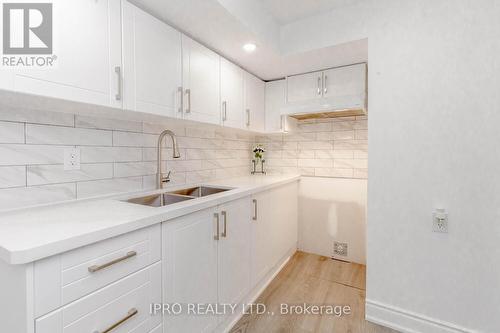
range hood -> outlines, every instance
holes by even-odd
[[[317,119],[336,118],[343,117],[362,116],[366,116],[366,109],[339,109],[341,110],[327,111],[310,112],[304,113],[300,113],[288,114],[288,116],[298,120]]]

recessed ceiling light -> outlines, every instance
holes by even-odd
[[[256,45],[253,43],[245,43],[247,44],[243,45],[243,49],[247,52],[252,52],[256,50]]]

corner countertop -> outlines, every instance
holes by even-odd
[[[126,233],[210,207],[295,181],[301,178],[297,175],[285,175],[281,176],[252,176],[222,180],[200,184],[187,184],[158,191],[138,192],[126,195],[77,201],[34,207],[8,212],[0,213],[0,259],[9,264],[25,264]],[[199,185],[219,186],[235,188],[229,191],[186,201],[162,207],[151,207],[120,201],[128,198],[146,195]]]

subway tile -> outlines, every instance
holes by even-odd
[[[209,157],[212,156],[212,150],[208,150],[209,154],[208,152],[206,159],[216,158],[219,159],[233,158],[234,159],[245,159],[249,160],[252,158],[253,154],[250,150],[216,150],[215,153],[215,157]],[[266,151],[266,156],[268,156],[267,153]]]
[[[118,131],[114,131],[112,135],[113,137],[113,146],[122,147],[144,147],[145,143],[144,134],[140,133],[126,132]]]
[[[332,139],[335,140],[351,140],[355,139],[355,132],[353,131],[340,131],[338,132],[331,132],[332,134]]]
[[[320,141],[329,141],[333,140],[334,137],[333,132],[318,132],[316,133],[311,133],[316,135],[315,140]]]
[[[368,154],[367,150],[355,150],[353,151],[354,157],[355,159],[362,158],[366,159],[368,158]]]
[[[315,169],[311,167],[301,167],[298,169],[298,173],[303,176],[314,176],[315,174]]]
[[[353,158],[353,152],[348,150],[315,150],[315,158],[318,159],[324,159],[343,158]]]
[[[13,144],[0,144],[0,165],[24,165],[31,164],[29,165],[44,164],[60,164],[64,163],[64,151],[67,147],[63,146],[47,145],[35,145]]]
[[[333,131],[350,131],[354,130],[354,121],[340,121],[338,122],[334,122],[333,125]]]
[[[18,122],[23,122],[37,124],[65,126],[74,127],[74,120],[75,116],[73,114],[48,111],[40,110],[34,110],[22,108],[0,105],[0,120]]]
[[[84,128],[99,129],[114,130],[125,131],[138,132],[142,132],[142,122],[129,121],[125,120],[115,119],[110,119],[98,117],[85,116],[75,115],[75,127]]]
[[[80,170],[64,170],[64,165],[47,165],[27,166],[27,182],[28,186],[73,182],[91,180],[113,178],[113,168],[112,164],[106,163],[101,164],[81,164]]]
[[[205,128],[201,125],[200,128],[196,127],[186,127],[185,137],[206,138],[215,138],[215,129],[211,128]]]
[[[312,132],[307,132],[305,133],[294,133],[284,134],[283,140],[286,141],[311,141],[316,139],[316,133]]]
[[[334,168],[340,168],[338,169],[349,168],[359,168],[357,169],[367,168],[367,160],[365,159],[334,159]]]
[[[234,168],[216,169],[216,179],[223,179],[239,177],[246,176],[250,175],[250,167],[238,167]]]
[[[325,168],[332,167],[333,165],[333,160],[325,159],[299,159],[298,162],[298,167],[310,167]]]
[[[367,141],[365,140],[345,140],[341,141],[334,141],[334,149],[337,150],[366,150],[367,148]]]
[[[7,122],[0,122],[0,143],[25,143],[25,123]]]
[[[331,177],[348,178],[352,178],[353,176],[353,169],[345,169],[325,168],[315,168],[315,176],[322,177]]]
[[[353,178],[366,179],[368,178],[368,169],[355,169],[354,168],[353,173],[354,171]]]
[[[81,153],[81,163],[97,163],[120,162],[125,162],[142,161],[142,148],[118,147],[103,147],[86,146],[80,147]]]
[[[326,123],[302,123],[298,125],[298,128],[300,132],[328,132],[332,130],[332,123],[328,122],[324,122]]]
[[[101,130],[87,129],[67,127],[40,125],[26,124],[26,143],[31,144],[44,144],[67,145],[86,145],[111,146],[112,142],[112,132]]]
[[[78,182],[77,185],[77,193],[78,199],[99,196],[111,194],[131,192],[138,191],[142,190],[142,177],[133,177],[129,178],[117,178],[111,179],[90,181]]]
[[[368,138],[368,131],[366,130],[356,130],[355,133],[356,133],[355,138],[358,139],[367,140]]]
[[[297,167],[298,164],[297,159],[266,159],[266,165],[273,167]]]
[[[6,210],[29,206],[51,203],[76,199],[76,184],[72,183],[65,183],[67,184],[47,185],[43,186],[25,187],[2,189],[0,191],[0,210]]]
[[[187,158],[186,154],[186,150],[182,149],[179,149],[180,157],[178,158],[174,158],[173,155],[173,149],[171,148],[162,148],[162,161],[181,160],[183,160]],[[143,148],[143,161],[157,161],[157,148]]]
[[[176,136],[185,136],[185,126],[181,120],[176,120],[172,119],[164,122],[153,123],[145,122],[143,124],[143,133],[153,134],[157,135],[166,129],[168,129],[174,132]]]
[[[6,188],[15,187],[26,186],[26,166],[2,166],[0,169],[0,188]]]
[[[216,171],[214,170],[205,170],[201,171],[198,171],[186,172],[186,183],[195,183],[206,182],[212,180],[216,178]]]
[[[114,177],[132,177],[148,175],[156,174],[157,170],[156,163],[154,162],[126,162],[124,163],[114,163],[113,167],[114,169]]]
[[[355,122],[354,120],[353,128],[357,130],[364,130],[368,129],[368,124],[367,120],[356,120]]]
[[[333,149],[333,144],[332,142],[322,141],[312,141],[310,142],[299,142],[298,145],[298,149],[303,150],[315,150],[319,149],[322,150],[329,149]]]
[[[166,168],[164,165],[163,170],[165,171],[180,172],[184,172],[202,170],[202,160],[173,160],[175,161],[170,161],[166,163]]]

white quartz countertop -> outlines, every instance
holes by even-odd
[[[15,211],[0,213],[0,259],[10,264],[23,264],[28,263],[129,232],[184,215],[259,192],[274,187],[298,180],[301,176],[295,175],[283,176],[253,176],[196,184],[185,185],[167,189],[162,191],[169,191],[181,188],[202,185],[230,187],[235,189],[201,198],[198,198],[162,207],[152,207],[129,203],[119,200],[156,193],[159,191],[138,192],[133,195],[111,197],[98,199],[75,201],[58,204],[35,207]]]

